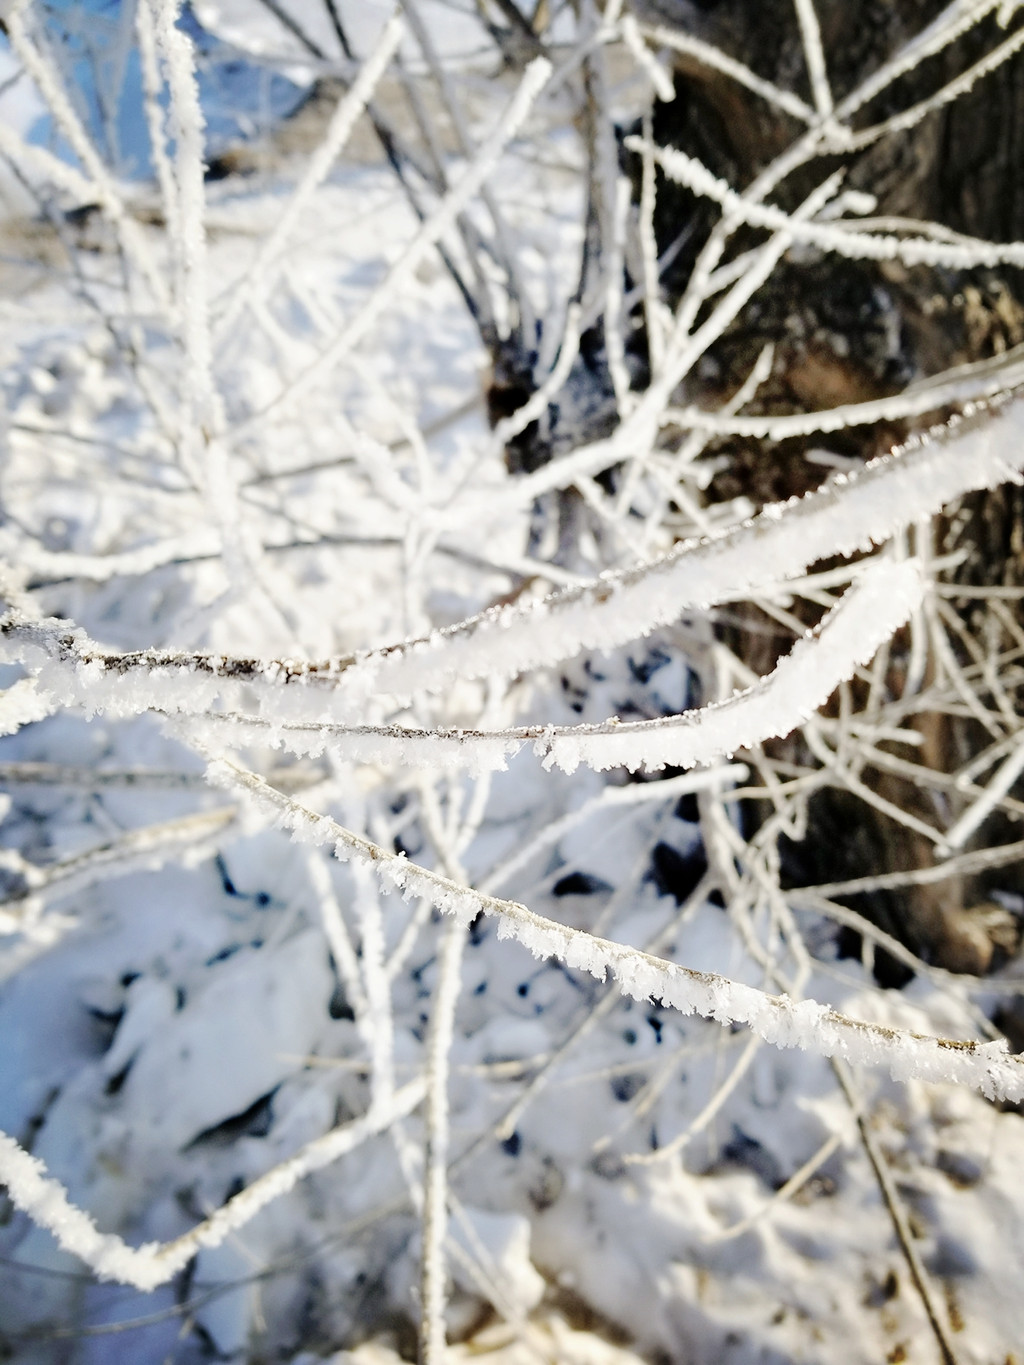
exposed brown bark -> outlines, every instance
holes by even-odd
[[[898,392],[911,378],[1000,353],[1024,339],[1024,276],[1011,269],[954,271],[823,257],[784,264],[715,349],[716,378],[691,384],[688,399],[712,405],[737,388],[767,340],[776,343],[775,371],[758,398],[758,411],[813,410]],[[937,221],[959,232],[1006,242],[1024,237],[1024,64],[1018,54],[951,105],[931,114],[913,130],[881,141],[848,161],[847,184],[875,195],[880,215]],[[676,58],[676,101],[656,107],[655,139],[699,157],[715,174],[742,188],[799,134],[797,123],[729,79],[686,57]],[[927,957],[958,970],[985,971],[1015,940],[1006,919],[984,904],[991,884],[954,878],[932,886],[861,899],[860,907]],[[928,866],[934,857],[931,844],[844,792],[831,791],[814,800],[807,840],[789,850],[788,873],[795,881],[814,882]],[[788,1],[753,6],[741,0],[639,0],[635,7],[645,20],[681,26],[746,62],[755,72],[811,99],[794,7]],[[944,8],[935,0],[850,5],[842,0],[816,0],[830,80],[837,102]],[[1011,585],[1024,581],[1024,494],[1012,486],[969,499],[939,522],[937,550],[966,552],[951,578],[960,584]],[[729,442],[729,460],[709,491],[714,500],[744,494],[758,504],[804,492],[821,482],[827,471],[805,457],[821,438],[773,444]],[[1003,40],[1008,33],[992,17],[891,87],[857,116],[857,126],[871,125],[929,95]],[[939,773],[951,773],[992,740],[978,721],[927,712],[912,718],[923,739],[914,760]],[[716,212],[677,186],[661,184],[656,230],[664,251],[687,221],[700,224],[669,275],[669,291],[680,291]],[[955,819],[959,797],[884,772],[862,774],[884,798],[939,824]],[[961,629],[951,637],[962,662],[997,638],[1010,648],[1008,625],[971,599],[956,604]],[[848,457],[871,458],[906,433],[899,427],[880,425],[828,437],[829,448]],[[736,629],[729,642],[762,673],[789,644],[780,634]],[[838,162],[820,159],[785,182],[776,198],[793,208]],[[974,846],[1010,838],[1005,817],[993,817],[981,827]],[[1021,869],[1002,870],[994,885],[1023,886]],[[891,684],[899,692],[900,653],[894,649]]]

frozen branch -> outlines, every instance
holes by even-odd
[[[313,812],[228,760],[215,760],[209,767],[210,781],[245,794],[302,842],[331,846],[338,858],[368,860],[386,883],[408,896],[427,896],[438,909],[466,923],[481,913],[498,920],[498,938],[514,938],[538,958],[555,957],[569,968],[587,972],[603,982],[610,974],[620,993],[633,999],[658,1001],[685,1014],[699,1014],[724,1024],[743,1023],[768,1042],[780,1047],[799,1047],[821,1056],[839,1057],[855,1065],[885,1065],[897,1079],[913,1078],[970,1085],[990,1097],[1024,1098],[1024,1062],[1008,1053],[1005,1040],[989,1043],[934,1038],[849,1017],[814,1001],[775,996],[711,972],[697,971],[548,919],[518,904],[481,893],[413,863],[348,830],[329,817]]]
[[[58,77],[47,60],[30,38],[25,23],[29,0],[13,0],[6,14],[6,27],[12,48],[40,91],[51,113],[85,170],[85,199],[98,201],[117,232],[126,256],[138,271],[159,306],[167,309],[169,302],[166,286],[139,225],[131,215],[110,173],[78,118]],[[55,170],[52,157],[46,164],[50,166],[58,183],[71,184],[75,173],[66,168],[62,173]],[[23,154],[15,149],[15,160],[23,160]]]
[[[272,230],[263,240],[254,259],[241,278],[231,286],[234,298],[218,322],[218,332],[226,332],[236,320],[243,307],[266,296],[273,284],[274,271],[301,216],[343,149],[400,44],[404,33],[404,24],[395,14],[385,26],[373,52],[362,66],[356,79],[338,103],[320,145],[312,156],[284,211]]]
[[[796,95],[758,76],[747,66],[726,54],[718,47],[703,41],[680,29],[662,26],[638,25],[639,31],[649,42],[672,49],[693,58],[700,63],[729,77],[801,122],[811,124],[815,119],[815,111]]]
[[[63,1248],[83,1260],[101,1279],[114,1280],[149,1292],[173,1278],[203,1248],[216,1247],[251,1220],[267,1204],[289,1192],[303,1177],[332,1163],[409,1113],[421,1102],[425,1088],[417,1080],[398,1090],[387,1109],[374,1109],[308,1143],[293,1156],[262,1175],[187,1234],[164,1244],[149,1243],[135,1249],[114,1234],[101,1232],[87,1213],[71,1203],[63,1186],[47,1173],[43,1163],[0,1132],[0,1178],[12,1203],[53,1234]]]
[[[672,148],[654,148],[651,153],[667,175],[696,194],[712,200],[731,216],[748,226],[778,232],[785,231],[797,242],[834,252],[851,259],[898,260],[908,266],[924,264],[952,268],[969,268],[1024,264],[1024,243],[999,244],[960,236],[953,242],[938,241],[928,237],[903,237],[851,231],[831,222],[811,221],[794,221],[793,216],[771,205],[755,202],[738,193],[713,174],[694,157]],[[624,144],[641,155],[647,150],[639,137],[627,137]],[[1024,43],[1023,28],[1019,39]]]
[[[544,58],[537,58],[528,67],[519,87],[496,126],[441,203],[423,223],[379,287],[375,289],[363,306],[326,349],[255,415],[234,429],[233,438],[238,440],[283,404],[296,402],[317,380],[324,378],[369,332],[422,261],[445,234],[495,170],[506,147],[516,137],[551,75],[551,64]]]
[[[531,668],[554,665],[586,648],[611,649],[674,620],[685,611],[743,597],[795,576],[820,559],[861,553],[971,491],[1019,480],[1024,459],[1020,435],[1021,404],[1015,401],[993,411],[957,420],[850,475],[838,475],[817,491],[784,505],[769,505],[753,521],[716,537],[685,543],[661,559],[606,575],[588,586],[560,591],[539,602],[495,609],[428,636],[367,654],[312,663],[286,660],[268,661],[157,651],[127,654],[104,650],[65,622],[28,622],[11,611],[0,623],[0,655],[35,671],[38,689],[61,703],[122,716],[153,709],[175,714],[206,714],[217,699],[241,705],[243,686],[253,689],[261,713],[273,724],[350,724],[371,698],[385,693],[402,702],[418,691],[444,688],[457,678],[516,675]]]

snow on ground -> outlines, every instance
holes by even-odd
[[[481,344],[441,266],[425,262],[349,361],[295,404],[251,419],[369,297],[416,226],[387,167],[341,162],[305,213],[264,301],[218,333],[256,248],[279,217],[293,172],[287,164],[208,186],[209,270],[215,363],[229,423],[249,423],[235,450],[239,518],[265,548],[258,582],[230,581],[208,509],[172,458],[174,346],[160,319],[130,315],[107,231],[89,214],[65,228],[85,244],[73,268],[57,235],[6,222],[1,339],[7,419],[0,548],[43,613],[69,616],[109,646],[320,655],[371,646],[461,618],[517,590],[529,532],[527,512],[437,537],[414,513],[499,486],[509,477],[485,433]],[[234,809],[225,832],[198,758],[153,719],[117,721],[62,712],[26,725],[0,745],[10,804],[2,831],[5,891],[30,931],[0,939],[0,1127],[38,1155],[99,1226],[137,1244],[180,1236],[277,1163],[365,1108],[384,1064],[401,1084],[421,1067],[437,967],[437,917]],[[481,920],[470,931],[451,1058],[452,1360],[711,1365],[855,1365],[940,1358],[851,1108],[826,1060],[752,1041],[749,1033],[629,1000],[550,959],[538,961]],[[308,1178],[152,1294],[98,1282],[48,1234],[5,1206],[0,1231],[0,1341],[20,1365],[327,1359],[372,1365],[410,1358],[420,1247],[414,1204],[423,1121],[417,1113]],[[380,770],[310,762],[281,777],[303,800],[415,858],[434,859],[429,814],[457,832],[477,792],[480,807],[459,855],[468,876],[555,919],[757,987],[774,987],[750,945],[772,938],[768,906],[752,909],[745,939],[719,903],[697,893],[706,868],[693,797],[651,779],[636,802],[594,800],[627,775],[547,772],[525,751],[485,787]],[[1023,1120],[967,1091],[864,1073],[853,1078],[867,1129],[887,1162],[963,1364],[1009,1361],[1024,1336],[1018,1284],[1024,1253]],[[678,634],[669,629],[613,656],[589,655],[491,698],[500,715],[554,723],[672,714],[699,700]],[[521,261],[539,298],[573,272],[581,188],[565,170],[578,154],[571,131],[555,127],[506,157],[493,181],[523,243]],[[964,997],[926,984],[881,994],[857,960],[838,960],[835,933],[808,914],[804,925],[818,958],[804,993],[859,1017],[952,1037],[975,1037],[977,1022]],[[327,903],[339,907],[360,954],[388,964],[392,1008],[361,1029]],[[257,51],[267,20],[228,3],[197,7],[197,17]],[[156,543],[171,547],[157,566],[104,578],[95,561]],[[432,703],[436,721],[480,713],[482,690],[468,683]],[[174,266],[167,235],[153,222],[146,238],[164,271]],[[247,750],[252,767],[283,772],[280,752]],[[149,832],[141,858],[128,847],[133,831]]]

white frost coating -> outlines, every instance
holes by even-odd
[[[947,856],[963,845],[994,809],[996,805],[1009,791],[1024,770],[1024,743],[1019,743],[1015,752],[1004,761],[983,792],[972,805],[968,807],[947,833],[939,849],[939,853]]]
[[[847,230],[832,223],[795,221],[792,216],[774,206],[755,203],[736,192],[699,161],[676,149],[649,146],[639,137],[626,137],[625,146],[640,154],[650,152],[669,177],[697,194],[710,199],[730,215],[753,227],[774,231],[786,231],[797,241],[854,259],[899,260],[906,265],[926,264],[951,268],[1024,264],[1024,243],[997,244],[979,239],[963,238],[954,243],[937,241],[923,237],[910,238]]]
[[[130,550],[96,555],[62,551],[49,551],[33,543],[7,536],[1,541],[5,559],[18,565],[18,571],[32,579],[80,578],[95,582],[106,582],[117,576],[133,577],[143,575],[178,560],[211,557],[219,551],[220,539],[210,528],[201,528]]]
[[[426,1140],[424,1153],[420,1295],[421,1310],[420,1359],[427,1365],[443,1365],[446,1349],[447,1268],[444,1253],[448,1232],[448,1171],[450,1135],[449,1082],[455,1018],[461,981],[461,972],[468,927],[457,919],[448,921],[441,939],[438,980],[435,989],[427,1042]]]
[[[675,89],[671,75],[655,58],[643,41],[635,17],[630,14],[624,17],[621,24],[622,37],[631,54],[650,79],[657,97],[661,102],[672,102],[675,97]]]
[[[865,664],[921,604],[925,585],[916,561],[880,561],[867,569],[814,633],[799,641],[768,677],[728,700],[689,712],[648,721],[621,723],[617,718],[594,725],[510,727],[501,731],[461,730],[412,730],[397,726],[341,728],[311,726],[304,730],[248,722],[243,718],[208,717],[187,727],[196,739],[277,744],[312,757],[327,749],[347,762],[386,762],[436,770],[456,767],[476,773],[505,769],[507,758],[531,740],[546,769],[555,766],[570,774],[582,763],[597,771],[615,767],[656,771],[668,766],[690,769],[788,734],[805,721],[859,665]]]
[[[502,731],[460,730],[417,731],[398,726],[340,729],[322,726],[296,731],[279,722],[265,724],[238,717],[207,716],[189,725],[192,742],[269,742],[312,757],[330,746],[335,755],[349,762],[390,762],[425,768],[467,768],[477,772],[505,769],[507,757],[531,740],[545,767],[557,766],[571,774],[581,762],[598,771],[621,765],[629,769],[694,768],[787,734],[803,722],[914,613],[921,603],[925,586],[916,560],[896,563],[885,560],[871,564],[814,633],[800,640],[767,678],[731,699],[693,711],[649,721],[621,723],[616,719],[596,725],[511,727]]]
[[[31,882],[32,897],[42,904],[79,891],[99,881],[140,871],[158,870],[176,857],[183,857],[186,864],[210,855],[212,839],[215,845],[238,815],[236,807],[222,807],[130,830],[110,841],[42,868],[35,868],[37,875]],[[6,903],[10,905],[18,903],[20,897],[11,894]]]
[[[169,110],[175,145],[174,170],[176,189],[174,204],[166,207],[177,215],[171,226],[178,237],[176,259],[180,269],[176,302],[181,314],[187,373],[197,392],[186,395],[196,408],[195,417],[208,417],[211,358],[207,296],[204,173],[205,120],[201,109],[192,42],[178,24],[180,0],[145,0],[151,10],[156,38],[165,62],[170,102]]]
[[[552,594],[538,602],[492,610],[425,638],[369,654],[341,677],[340,688],[355,701],[382,691],[404,700],[419,690],[441,689],[460,677],[512,676],[537,666],[551,666],[587,648],[612,649],[671,622],[683,612],[746,595],[767,583],[784,582],[818,560],[865,551],[969,492],[1019,480],[1024,463],[1024,405],[1018,400],[986,416],[983,424],[961,421],[866,465],[862,473],[836,476],[818,491],[782,505],[768,506],[752,522],[710,539],[686,543],[659,560],[603,576],[593,584]]]
[[[812,0],[794,0],[800,29],[806,67],[816,108],[821,120],[826,138],[837,135],[838,129],[833,118],[834,104],[827,74],[825,56],[822,44],[820,28]]]
[[[183,742],[213,751],[250,744],[280,748],[299,757],[316,758],[327,752],[347,763],[364,765],[389,764],[432,771],[463,772],[474,776],[507,769],[507,758],[517,753],[523,744],[549,731],[540,727],[521,727],[493,732],[456,728],[414,729],[401,726],[350,726],[315,723],[292,725],[231,714],[189,718],[173,727]]]
[[[88,203],[94,196],[94,188],[91,181],[74,168],[43,148],[26,143],[12,128],[0,119],[0,153],[25,174],[26,178],[53,186],[78,204]]]
[[[187,473],[204,488],[215,521],[220,526],[228,575],[241,575],[246,565],[241,542],[243,523],[236,483],[221,444],[212,438],[222,424],[221,405],[214,378],[207,270],[204,167],[205,124],[191,39],[178,25],[181,0],[144,0],[151,8],[156,38],[165,62],[171,126],[174,138],[174,197],[166,207],[177,242],[174,257],[176,269],[175,299],[183,356],[180,395],[179,457]]]
[[[33,670],[36,689],[58,706],[82,706],[87,712],[129,717],[154,709],[176,712],[203,711],[227,691],[230,685],[216,675],[217,663],[208,658],[158,651],[119,656],[99,646],[71,622],[54,620],[31,621],[12,610],[0,620],[0,662],[19,663]]]
[[[914,383],[896,395],[806,412],[757,416],[736,415],[723,411],[713,412],[691,407],[679,409],[667,408],[663,416],[664,424],[692,431],[781,441],[794,436],[828,433],[880,421],[894,421],[931,412],[948,405],[981,402],[1007,393],[1019,385],[1024,377],[1024,347],[1018,346],[999,357],[957,366]]]
[[[148,0],[143,0],[135,5],[135,25],[143,81],[145,113],[150,144],[150,153],[160,190],[167,222],[174,223],[179,219],[178,194],[170,159],[163,103],[163,82],[160,72],[156,33],[155,19]],[[176,248],[169,244],[171,258]]]
[[[300,1151],[257,1179],[191,1231],[165,1244],[149,1243],[135,1249],[114,1234],[100,1232],[90,1215],[70,1202],[64,1186],[48,1175],[43,1162],[23,1150],[9,1135],[0,1133],[0,1178],[12,1203],[53,1234],[61,1246],[84,1261],[102,1279],[114,1280],[148,1292],[173,1278],[201,1248],[218,1246],[270,1202],[291,1190],[300,1179],[345,1155],[365,1140],[412,1112],[422,1099],[425,1086],[416,1080],[395,1093],[387,1109],[374,1110],[307,1143]]]
[[[22,678],[0,693],[0,735],[13,734],[23,726],[45,718],[55,710],[55,706],[48,696],[38,690],[35,679]]]
[[[657,1000],[686,1014],[698,1014],[724,1024],[743,1023],[764,1040],[780,1047],[799,1047],[823,1057],[838,1056],[855,1065],[887,1065],[894,1078],[956,1083],[974,1087],[990,1098],[1024,1099],[1024,1062],[1008,1053],[1005,1040],[988,1043],[933,1038],[850,1018],[822,1004],[772,995],[711,972],[696,971],[542,917],[522,905],[464,887],[358,836],[328,817],[309,810],[254,775],[223,759],[209,764],[208,777],[212,784],[244,792],[302,842],[331,847],[341,860],[357,857],[370,861],[384,881],[408,897],[422,896],[444,912],[468,920],[481,913],[498,919],[498,938],[514,938],[539,958],[552,957],[604,981],[610,973],[621,993],[638,1000]]]
[[[247,304],[262,302],[274,283],[276,262],[283,258],[289,239],[298,220],[340,154],[400,43],[404,33],[404,24],[396,13],[386,24],[374,51],[363,65],[355,81],[338,103],[323,140],[311,158],[304,174],[276,225],[264,240],[255,258],[241,280],[234,287],[236,297],[217,325],[220,333],[227,331]]]
[[[440,690],[458,678],[511,677],[535,667],[554,665],[586,648],[612,649],[673,621],[683,612],[738,598],[798,575],[817,560],[863,552],[969,492],[1020,480],[1024,461],[1024,405],[1019,398],[977,420],[960,419],[853,474],[838,474],[818,491],[763,510],[757,518],[719,536],[684,543],[667,556],[553,594],[537,602],[494,609],[418,640],[406,641],[361,656],[311,664],[156,651],[122,655],[103,649],[68,622],[31,622],[11,611],[0,623],[0,658],[37,669],[37,686],[57,702],[122,716],[153,709],[182,714],[205,715],[216,700],[241,707],[249,695],[270,723],[323,725],[356,722],[367,700],[384,692],[401,703],[420,690]],[[364,761],[376,761],[378,737],[368,731]],[[419,762],[437,763],[436,750]]]
[[[704,64],[723,73],[801,121],[811,124],[816,117],[814,109],[793,93],[782,89],[771,82],[763,79],[741,63],[714,46],[679,30],[663,26],[639,25],[639,32],[652,43],[671,48],[694,57]]]
[[[824,620],[817,636],[801,639],[765,680],[727,700],[683,715],[642,722],[585,727],[555,732],[536,741],[536,750],[544,755],[544,767],[555,765],[570,773],[582,762],[597,770],[617,767],[659,769],[669,765],[691,768],[786,735],[806,720],[859,665],[865,664],[921,604],[925,585],[915,560],[894,564],[884,560],[868,569]]]

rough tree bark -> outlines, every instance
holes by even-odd
[[[1024,273],[1012,269],[953,271],[823,256],[785,263],[716,347],[713,360],[691,384],[686,400],[712,406],[736,389],[767,340],[776,343],[774,372],[751,411],[809,410],[896,393],[912,378],[1001,353],[1024,340]],[[846,162],[848,186],[874,194],[879,215],[932,220],[964,233],[1001,242],[1024,238],[1024,59],[1018,54],[954,103],[932,114],[911,131],[884,140]],[[715,71],[676,53],[675,102],[655,107],[654,139],[696,155],[717,175],[741,188],[800,131],[789,117]],[[1024,890],[1020,867],[1001,870],[991,881],[956,878],[896,894],[877,893],[851,902],[926,957],[953,969],[984,972],[1017,944],[1014,921],[987,900],[993,886]],[[830,790],[814,800],[807,840],[788,849],[787,872],[792,882],[812,883],[929,865],[933,846],[846,793]],[[643,19],[683,27],[812,102],[794,5],[789,0],[755,6],[741,0],[641,0],[635,7]],[[849,5],[845,0],[816,0],[830,82],[837,101],[941,12],[939,0]],[[1024,492],[1009,486],[949,510],[937,528],[937,550],[966,555],[951,577],[959,583],[1014,586],[1024,579]],[[758,504],[806,492],[829,472],[805,457],[822,438],[773,443],[729,441],[726,466],[708,490],[712,500],[744,494]],[[858,123],[874,123],[936,91],[1007,36],[993,16],[902,79],[862,111]],[[925,712],[911,718],[923,741],[915,760],[949,774],[993,739],[977,720]],[[707,206],[676,185],[660,183],[656,229],[661,250],[676,238],[684,222],[698,223],[668,278],[669,295],[678,295],[713,217]],[[863,776],[888,800],[943,825],[957,817],[956,797],[888,774],[864,772]],[[995,638],[1012,648],[1012,628],[970,598],[956,604],[965,639],[957,647],[966,662],[972,646],[988,650]],[[905,428],[879,424],[827,437],[830,450],[857,459],[870,458],[907,433]],[[735,630],[729,643],[760,673],[788,646],[752,611],[759,631]],[[777,200],[790,209],[837,163],[819,160],[783,184]],[[975,845],[1022,837],[997,816],[979,829]],[[899,651],[893,654],[893,686],[899,689]],[[949,414],[943,410],[920,419],[923,426]]]

